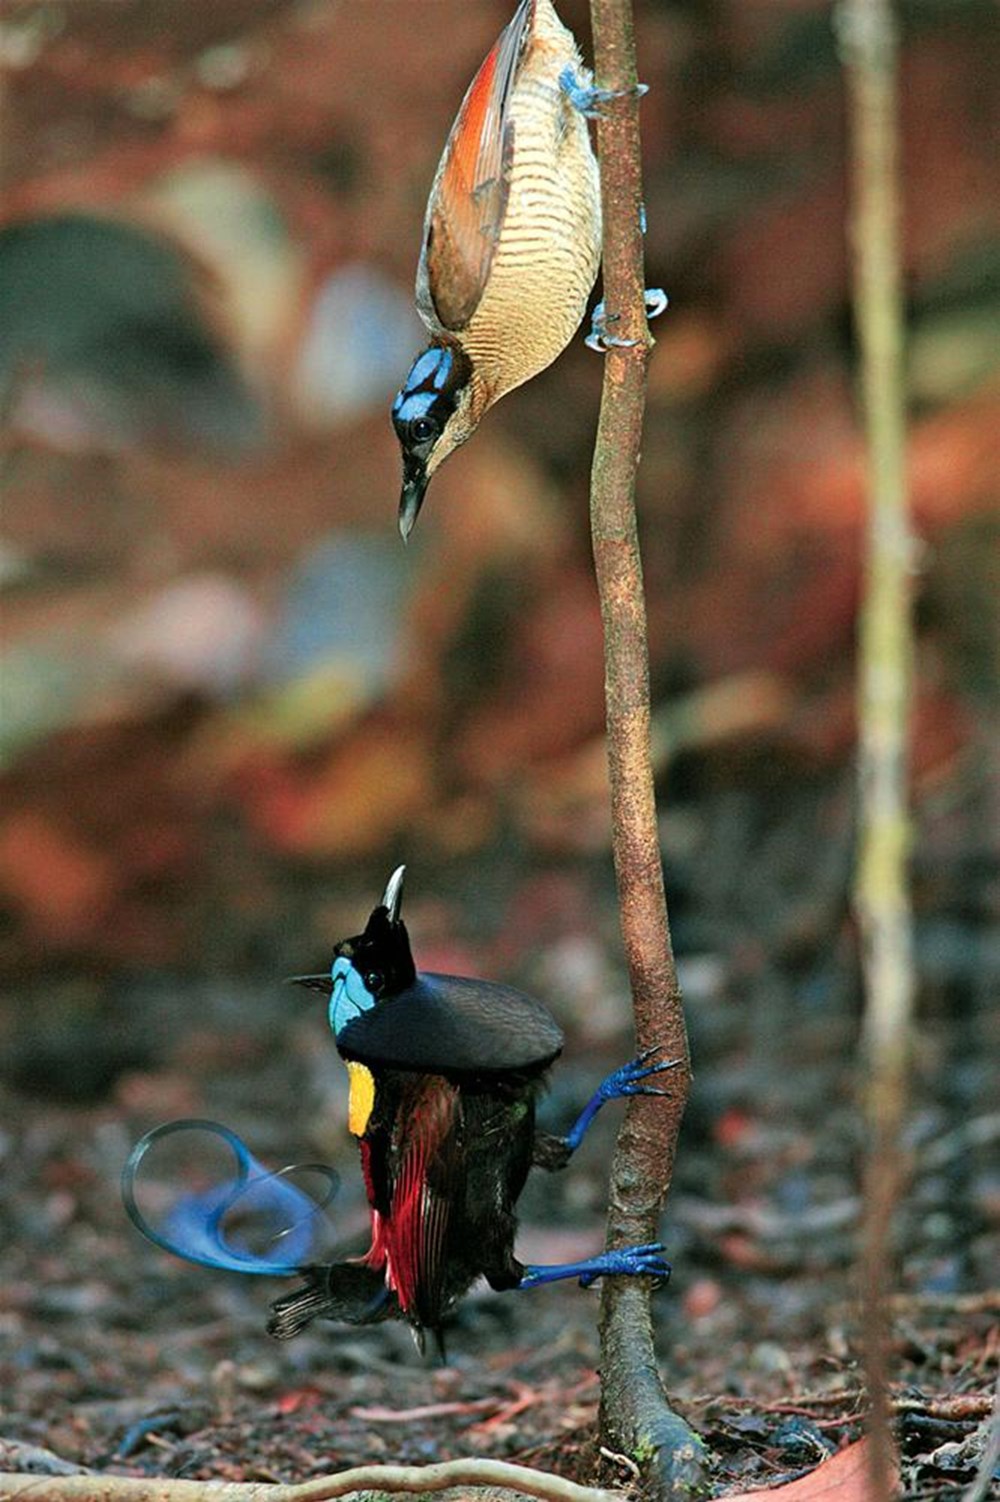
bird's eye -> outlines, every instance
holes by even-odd
[[[376,996],[384,986],[384,977],[380,972],[374,971],[368,971],[364,977],[364,984],[369,993]]]
[[[429,442],[438,436],[439,426],[434,418],[427,416],[420,416],[412,420],[409,425],[409,437],[414,443],[421,444]]]

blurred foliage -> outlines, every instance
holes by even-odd
[[[0,22],[6,84],[0,260],[4,800],[0,829],[0,964],[21,978],[159,965],[276,974],[314,964],[398,859],[417,864],[430,945],[475,935],[479,964],[530,969],[544,944],[576,943],[608,887],[599,618],[589,569],[586,494],[601,367],[579,342],[532,386],[511,396],[439,477],[413,546],[404,555],[394,536],[399,461],[387,406],[421,335],[409,308],[424,200],[448,122],[508,6],[307,3],[15,0]],[[796,956],[788,986],[823,985],[845,924],[845,775],[853,750],[853,642],[862,494],[846,267],[844,99],[827,4],[648,3],[638,7],[647,175],[648,281],[668,288],[672,307],[657,326],[640,497],[652,636],[658,766],[669,809],[663,836],[681,942],[720,959],[723,985],[742,985],[751,949],[765,946],[761,985]],[[994,7],[915,2],[903,6],[906,277],[912,317],[912,494],[922,540],[915,773],[923,862],[990,859],[983,758],[996,715],[999,240]],[[567,879],[578,895],[539,929],[517,896]],[[962,900],[985,920],[996,902],[982,881]],[[564,15],[586,37],[583,0],[565,0]],[[757,900],[738,896],[751,871]]]

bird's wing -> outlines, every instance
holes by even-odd
[[[440,1321],[447,1238],[452,1206],[464,1196],[460,1181],[462,1162],[458,1139],[460,1109],[458,1089],[439,1077],[423,1077],[415,1082],[413,1095],[403,1103],[393,1135],[395,1167],[391,1212],[386,1229],[392,1285],[405,1313],[426,1326],[437,1327]]]
[[[417,285],[417,308],[432,331],[463,329],[479,304],[488,276],[506,210],[514,126],[509,117],[509,101],[534,14],[535,0],[521,0],[516,12],[480,68],[466,94],[447,141],[429,199]]]

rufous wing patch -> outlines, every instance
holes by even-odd
[[[535,0],[522,0],[517,11],[480,68],[466,94],[447,141],[429,209],[424,249],[428,286],[435,310],[443,327],[457,331],[466,325],[482,298],[506,211],[513,130],[508,104],[533,19]]]

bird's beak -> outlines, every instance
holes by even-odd
[[[410,460],[404,464],[404,477],[399,509],[398,524],[403,541],[407,542],[415,524],[422,505],[429,479],[423,462]]]
[[[312,975],[304,975],[288,977],[286,983],[299,985],[312,990],[318,991],[328,996],[333,992],[333,982],[331,974],[328,972],[324,974]]]
[[[391,924],[399,921],[403,883],[406,869],[405,865],[401,865],[391,874],[382,899],[382,906],[386,908]]]

